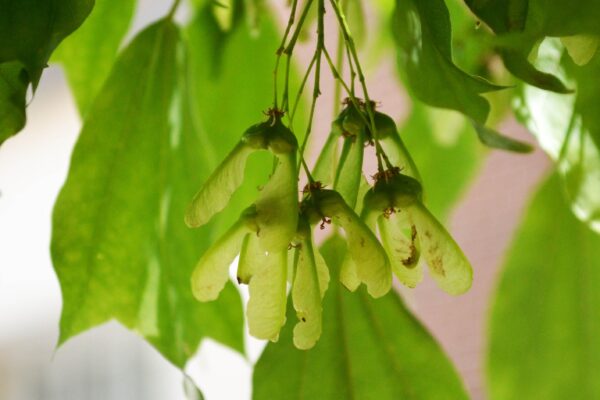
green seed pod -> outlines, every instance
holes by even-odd
[[[388,209],[403,208],[407,207],[418,201],[421,201],[422,193],[422,186],[416,179],[394,171],[390,174],[387,170],[383,176],[379,178],[372,189],[368,191],[363,200],[364,207],[381,213]]]
[[[312,240],[309,223],[302,218],[299,224],[300,240],[295,250],[295,272],[293,280],[291,295],[298,320],[293,332],[295,346],[300,349],[308,349],[314,346],[321,334],[322,326],[322,308],[321,301],[327,288],[329,280],[329,273],[324,261],[316,249]]]
[[[386,114],[374,110],[374,116],[373,114],[376,130],[376,139],[383,139],[391,136],[397,134],[397,129],[396,125],[394,121],[391,117]],[[374,135],[370,131],[372,138]]]
[[[315,200],[317,206],[323,214],[331,218],[333,223],[343,229],[347,237],[349,251],[356,268],[356,275],[367,287],[368,294],[376,298],[383,296],[390,290],[392,282],[392,271],[385,251],[367,224],[346,204],[340,194],[331,190],[320,190]]]
[[[399,174],[392,177],[388,184],[392,188],[393,200],[395,207],[403,208],[412,204],[416,201],[421,201],[422,195],[422,185],[415,179],[403,174]]]
[[[203,255],[198,262],[192,274],[191,280],[192,284],[192,291],[197,300],[204,302],[215,300],[224,287],[229,278],[228,271],[231,264],[240,251],[244,237],[248,234],[253,234],[250,228],[253,213],[253,209],[247,209],[242,214],[236,223],[211,246]]]
[[[296,232],[298,223],[298,200],[296,160],[296,152],[282,154],[276,157],[276,166],[274,172],[260,193],[256,203],[258,231],[258,235],[263,249],[270,252],[277,252],[286,249]]]
[[[353,103],[350,103],[345,110],[346,112],[342,124],[343,131],[348,133],[353,136],[357,136],[365,126],[365,116],[360,114],[363,113],[355,107]]]
[[[343,124],[344,119],[348,113],[348,108],[344,108],[336,118],[332,121],[331,128],[331,134],[337,136],[341,136],[344,131]]]
[[[253,125],[247,129],[244,133],[242,137],[242,142],[248,146],[254,149],[268,149],[268,131],[270,127],[270,122],[268,121]]]
[[[244,175],[245,166],[248,156],[256,150],[242,141],[240,141],[237,145],[215,170],[194,197],[186,212],[185,221],[188,226],[193,227],[198,227],[205,224],[217,213],[224,209],[234,193],[242,183]]]
[[[427,262],[430,273],[440,288],[450,294],[458,295],[467,291],[471,287],[473,271],[470,263],[458,245],[442,225],[421,202],[417,202],[407,209],[412,224],[416,227],[420,240],[423,256]]]
[[[288,154],[296,151],[298,147],[298,143],[296,138],[292,131],[282,123],[280,118],[276,117],[273,125],[269,127],[267,132],[269,149],[275,154]]]
[[[420,244],[418,234],[416,227],[412,225],[407,211],[400,211],[387,215],[380,215],[377,222],[382,242],[390,260],[393,271],[400,281],[402,283],[408,287],[413,288],[423,279],[423,269],[419,263],[420,255]]]
[[[252,277],[249,282],[249,300],[247,306],[247,314],[249,331],[251,335],[259,339],[264,339],[274,341],[278,340],[280,328],[285,324],[287,295],[286,291],[287,285],[287,249],[281,252],[263,253],[256,262]]]

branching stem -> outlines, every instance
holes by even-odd
[[[366,81],[358,55],[353,37],[352,36],[343,11],[339,4],[339,0],[329,0],[332,6],[337,19],[349,53],[349,60],[354,63],[358,77],[363,93],[365,101],[365,106],[369,120],[368,126],[369,124],[375,146],[379,172],[383,172],[383,165],[382,158],[386,163],[389,168],[391,165],[388,158],[382,148],[377,137],[375,120],[374,119],[373,104],[368,93]]]

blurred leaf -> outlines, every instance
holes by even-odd
[[[121,42],[128,29],[135,8],[136,0],[95,0],[95,5],[89,17],[78,30],[61,44],[53,56],[53,61],[60,61],[65,69],[68,80],[73,91],[81,116],[85,115],[95,96],[100,90],[115,60]]]
[[[596,231],[600,232],[600,114],[597,109],[600,102],[600,85],[598,79],[600,75],[600,57],[596,56],[586,65],[582,67],[574,65],[557,38],[543,42],[539,49],[539,55],[536,66],[543,70],[551,70],[562,79],[577,90],[576,95],[562,95],[549,93],[531,86],[524,86],[515,105],[517,115],[538,140],[541,146],[556,163],[570,199],[574,213],[583,221],[587,222]]]
[[[454,63],[452,55],[451,24],[449,10],[443,0],[396,0],[396,7],[393,18],[392,27],[398,51],[398,62],[403,80],[414,97],[430,106],[458,111],[471,119],[482,143],[488,146],[506,150],[524,152],[528,146],[500,134],[485,126],[486,121],[490,113],[490,103],[482,94],[506,88],[493,84],[481,77],[469,74],[461,69]],[[482,48],[474,48],[473,53],[483,52]],[[478,63],[486,63],[482,58]],[[478,68],[478,71],[485,70],[485,68]],[[472,63],[476,61],[466,59]]]
[[[35,91],[43,70],[56,46],[82,23],[93,7],[94,0],[0,0],[0,117],[0,144],[9,137],[17,133],[25,124],[26,89],[31,83]]]
[[[600,284],[600,271],[597,267],[600,259],[600,237],[573,216],[563,195],[558,175],[554,174],[539,190],[531,203],[509,251],[492,311],[488,359],[488,374],[491,399],[505,400],[518,399],[600,399],[600,382],[597,378],[597,372],[600,368],[600,348],[596,345],[600,331],[600,293],[597,289]]]
[[[198,388],[192,378],[185,374],[184,373],[183,382],[183,387],[185,395],[188,400],[204,400],[205,398],[202,393]]]
[[[177,85],[177,48],[179,44],[178,29],[168,20],[162,20],[140,33],[118,59],[104,87],[92,105],[73,154],[69,175],[56,203],[53,218],[52,257],[63,293],[63,310],[60,327],[60,343],[81,332],[113,318],[142,335],[179,368],[194,354],[201,338],[207,335],[240,351],[243,347],[242,331],[243,321],[239,297],[230,284],[216,303],[200,304],[192,296],[189,280],[192,268],[207,244],[208,231],[189,231],[183,223],[183,213],[201,175],[206,176],[206,167],[199,150],[202,144],[189,127],[188,120],[180,118],[186,106],[172,100],[188,85]]]
[[[429,108],[414,102],[410,117],[401,130],[401,136],[419,168],[425,195],[425,203],[432,213],[442,220],[446,219],[451,208],[459,199],[466,189],[482,162],[484,153],[476,138],[471,133],[471,128],[462,116],[454,112]]]
[[[450,19],[448,10],[443,0],[397,0],[392,26],[397,46],[399,63],[404,80],[415,97],[431,106],[456,110],[468,116],[480,124],[485,124],[490,108],[488,101],[481,94],[503,88],[488,82],[482,78],[470,75],[458,68],[452,60]]]
[[[289,399],[292,393],[294,398],[327,400],[350,399],[375,399],[379,400],[408,398],[415,399],[466,399],[467,396],[455,371],[437,344],[415,318],[409,313],[396,293],[392,291],[379,300],[372,299],[363,288],[355,293],[347,292],[338,281],[339,268],[346,249],[342,239],[335,237],[323,245],[323,253],[332,273],[330,289],[325,294],[323,310],[323,330],[321,338],[312,350],[304,351],[296,349],[292,342],[293,324],[286,324],[277,343],[270,343],[256,365],[253,380],[253,400]],[[288,319],[294,319],[294,310],[288,307]]]
[[[363,0],[346,0],[342,2],[352,36],[360,48],[366,42],[368,34],[365,11]]]
[[[501,149],[518,153],[528,153],[533,150],[533,146],[529,144],[511,138],[500,134],[494,130],[480,124],[474,123],[474,127],[481,142],[489,147],[494,148]]]
[[[0,144],[5,140],[23,128],[26,122],[25,105],[27,88],[29,84],[27,74],[21,63],[17,61],[12,61],[0,64]]]
[[[546,73],[536,69],[527,59],[537,43],[546,37],[556,37],[580,35],[600,35],[600,9],[596,0],[577,0],[566,3],[548,0],[516,0],[512,1],[496,0],[487,1],[465,0],[472,11],[492,28],[496,34],[501,35],[500,52],[507,68],[516,76],[528,83],[540,88],[561,93],[566,93],[571,91],[553,74]]]

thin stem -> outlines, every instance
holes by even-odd
[[[283,51],[285,54],[290,55],[292,54],[305,21],[308,14],[314,1],[315,0],[307,0],[307,3],[306,3],[293,34],[288,44]]]
[[[324,40],[324,15],[325,11],[324,4],[324,0],[318,0],[318,7],[317,11],[318,15],[317,44],[314,57],[315,67],[313,92],[311,108],[306,132],[299,150],[300,152],[301,160],[304,160],[304,155],[308,140],[312,131],[312,127],[317,99],[321,93],[320,88],[321,60],[323,51],[325,47]],[[307,175],[311,179],[309,171]]]
[[[168,19],[172,19],[179,6],[181,2],[181,0],[175,0],[170,9],[166,17]]]
[[[286,55],[286,59],[285,80],[285,84],[282,103],[282,109],[285,111],[289,111],[289,80],[290,76],[291,60],[291,55],[287,54]]]
[[[344,39],[341,33],[338,36],[335,67],[339,75],[343,74],[343,61],[344,55]],[[333,112],[335,117],[338,115],[341,109],[341,99],[342,87],[340,79],[336,79],[334,89],[334,105]],[[346,0],[342,5],[343,8],[347,7],[348,2]],[[328,56],[328,54],[325,55]]]
[[[284,41],[278,52],[285,54],[287,58],[286,66],[286,70],[285,87],[283,97],[283,109],[289,109],[289,74],[291,61],[291,57],[299,36],[302,30],[304,23],[311,8],[314,0],[308,0],[304,7],[301,14],[297,25],[287,46],[286,47]],[[277,56],[279,57],[282,55],[280,54]],[[278,60],[277,64],[278,66],[279,62]]]
[[[315,53],[311,60],[307,70],[304,76],[296,96],[293,108],[291,114],[289,114],[290,124],[292,124],[299,104],[300,103],[300,99],[305,87],[311,72],[315,64],[317,58]]]
[[[347,58],[349,66],[350,71],[351,83],[350,87],[353,94],[355,93],[355,83],[357,75],[351,55],[347,46],[345,46],[345,51]],[[343,35],[339,35],[342,37],[343,39]]]
[[[278,71],[281,58],[285,48],[285,44],[295,20],[295,16],[298,2],[298,0],[293,0],[291,8],[290,15],[281,43],[276,52],[277,56],[274,71],[274,107],[277,108],[278,102]]]
[[[325,59],[326,59],[334,79],[342,86],[348,95],[351,101],[353,98],[356,102],[355,106],[359,107],[358,106],[358,101],[354,95],[351,89],[343,78],[338,70],[335,65],[334,65],[328,50],[324,46],[323,50],[323,54],[325,54]],[[361,116],[368,125],[368,121],[361,113]]]
[[[314,183],[315,182],[313,177],[308,166],[304,157],[305,156],[301,156],[300,159],[301,165],[302,165],[308,180],[310,184]]]
[[[343,11],[339,5],[338,0],[329,0],[332,6],[346,43],[347,48],[350,53],[351,58],[354,62],[365,100],[365,106],[369,119],[369,123],[371,130],[373,139],[375,143],[376,154],[378,161],[378,167],[381,173],[383,164],[382,166],[381,158],[383,158],[388,166],[390,166],[389,160],[382,148],[377,137],[375,119],[371,100],[369,96],[366,81],[358,55],[355,44],[353,39]]]

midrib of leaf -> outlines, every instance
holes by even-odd
[[[592,303],[589,293],[594,290],[591,284],[591,278],[593,275],[591,271],[592,260],[589,259],[590,252],[588,250],[590,247],[588,235],[579,233],[577,242],[581,242],[583,258],[582,266],[583,270],[581,274],[578,274],[582,288],[579,292],[582,306],[582,312],[576,313],[579,317],[583,332],[583,337],[580,354],[583,359],[581,364],[586,365],[585,372],[586,382],[593,382],[597,379],[592,373],[598,371],[593,368],[593,359],[592,354],[600,354],[596,351],[591,351],[597,347],[594,344],[591,323],[590,325],[592,313],[591,310]],[[592,387],[587,385],[586,390],[591,392],[586,394],[586,398],[593,399],[594,395]],[[587,226],[582,228],[587,229]]]
[[[304,388],[306,377],[306,372],[308,361],[308,351],[303,351],[302,354],[301,367],[300,374],[300,378],[299,389],[297,395],[299,400],[303,400],[304,398]]]
[[[342,354],[344,358],[344,376],[347,382],[348,393],[350,396],[349,400],[353,400],[357,398],[354,386],[353,385],[352,374],[347,338],[348,337],[344,322],[345,318],[342,303],[342,294],[339,285],[342,285],[336,280],[333,285],[337,285],[335,289],[335,300],[338,313],[338,331],[340,332],[339,339],[341,342]]]
[[[185,68],[186,82],[183,89],[187,100],[187,106],[190,117],[190,122],[192,123],[193,129],[205,145],[202,146],[207,170],[212,171],[216,169],[218,165],[218,161],[216,157],[216,151],[214,145],[206,133],[204,126],[201,121],[200,114],[196,111],[199,109],[197,100],[198,96],[194,91],[196,85],[190,84],[193,80],[190,76],[190,64],[189,60],[186,56]]]
[[[410,380],[405,374],[402,367],[397,362],[398,357],[394,354],[393,347],[390,342],[383,333],[384,331],[379,320],[375,316],[372,309],[373,306],[370,304],[366,294],[362,290],[360,293],[360,302],[363,307],[372,327],[378,338],[383,345],[382,347],[390,365],[401,382],[400,388],[406,397],[401,397],[408,399],[416,399],[414,393],[411,389]],[[397,295],[392,296],[397,299]]]
[[[141,92],[143,99],[142,104],[146,105],[148,100],[148,93],[151,92],[152,85],[146,86],[145,91],[143,84],[149,76],[160,76],[156,73],[149,73],[155,69],[157,60],[157,47],[162,44],[163,38],[163,31],[162,27],[153,49],[148,68],[144,68],[145,63],[139,63],[139,68],[142,72],[135,75],[140,77],[137,82],[136,87],[138,89],[142,88]],[[79,303],[83,306],[76,308],[72,315],[73,320],[84,308],[89,298],[86,295],[89,289],[91,281],[95,276],[96,266],[95,262],[97,251],[89,250],[86,265],[87,272],[85,282],[82,288],[79,292]],[[108,174],[103,186],[104,188],[103,192],[107,193],[113,182],[117,165],[121,159],[123,151],[127,150],[126,146],[130,143],[131,135],[127,135],[119,134],[120,142],[118,148],[118,154],[113,157],[109,165],[107,166]],[[106,195],[101,202],[97,212],[97,221],[106,221],[111,211],[112,198]],[[100,238],[104,236],[106,231],[106,224],[95,223],[92,237],[97,244]],[[130,132],[132,129],[125,129],[135,125],[133,119],[128,119],[121,130],[121,132]],[[133,95],[129,100],[127,108],[128,110],[127,114],[133,115],[134,105],[134,99]],[[143,291],[137,291],[137,308],[139,308],[143,295]],[[61,336],[61,342],[67,340]],[[144,276],[144,283],[148,277]],[[139,285],[143,287],[146,285]]]

